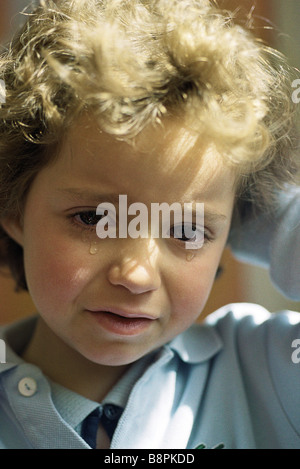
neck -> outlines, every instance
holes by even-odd
[[[24,360],[37,366],[42,370],[44,374],[57,383],[87,398],[100,403],[104,397],[129,367],[129,365],[117,366],[107,366],[94,363],[84,357],[58,337],[47,325],[42,318],[39,318],[33,335],[27,347],[22,355]]]

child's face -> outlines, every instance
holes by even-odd
[[[229,230],[234,200],[234,174],[223,164],[216,150],[196,144],[196,138],[177,123],[167,122],[165,128],[144,132],[136,147],[114,139],[83,122],[75,127],[67,138],[58,159],[40,172],[33,183],[26,202],[22,224],[14,227],[13,236],[24,248],[25,271],[30,292],[48,331],[52,330],[59,339],[91,361],[106,365],[120,365],[129,363],[170,340],[190,326],[196,320],[204,306],[212,286]],[[128,204],[140,202],[146,205],[150,213],[150,203],[199,202],[204,204],[206,239],[201,249],[187,249],[184,240],[172,238],[109,238],[101,240],[96,235],[95,218],[92,213],[100,202],[114,202],[118,209],[118,195],[127,195]]]

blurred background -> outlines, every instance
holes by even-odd
[[[244,301],[258,303],[272,311],[276,311],[288,308],[300,311],[300,303],[291,302],[278,293],[272,285],[267,272],[260,268],[245,265],[238,262],[233,258],[229,250],[226,250],[221,263],[223,273],[216,281],[203,314],[207,314],[228,303]],[[300,0],[257,0],[255,7],[254,14],[257,18],[257,25],[256,34],[262,38],[271,45],[276,47],[287,55],[293,66],[300,68]],[[7,323],[26,316],[31,315],[35,312],[35,308],[28,294],[24,293],[15,293],[14,288],[14,283],[7,272],[2,272],[0,276],[0,324]],[[0,42],[2,51],[13,32],[22,24],[26,16],[18,14],[29,5],[30,0],[0,0]],[[250,0],[220,0],[219,4],[226,8],[234,10],[238,7],[249,13],[254,2]]]

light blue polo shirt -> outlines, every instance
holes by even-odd
[[[295,350],[292,346],[295,339],[300,339],[300,314],[290,312],[271,314],[261,307],[250,304],[233,304],[225,307],[211,316],[205,324],[195,325],[172,341],[135,365],[138,369],[126,396],[125,408],[112,440],[111,448],[173,449],[194,448],[201,443],[210,448],[222,443],[228,448],[300,448],[300,363],[293,361],[292,355]],[[0,448],[65,448],[72,449],[89,448],[78,433],[83,418],[98,405],[65,389],[55,389],[38,368],[23,362],[8,348],[7,364],[0,364]],[[33,320],[1,329],[1,337],[8,343],[21,343],[21,336],[25,342],[33,328]]]

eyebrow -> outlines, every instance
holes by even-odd
[[[209,212],[206,210],[204,210],[204,217],[205,223],[207,222],[213,224],[217,223],[220,224],[224,224],[226,223],[228,219],[225,215],[211,212]]]
[[[115,204],[119,204],[119,196],[128,194],[104,193],[99,193],[93,190],[86,188],[82,189],[76,188],[61,188],[56,191],[64,195],[65,195],[71,199],[77,201],[82,202],[82,200],[87,200],[97,205],[103,202],[110,202]],[[215,212],[211,210],[207,210],[204,204],[204,216],[205,222],[214,223],[225,223],[229,219],[225,215]],[[193,201],[193,204],[197,203],[197,201]],[[130,203],[128,200],[128,206]],[[191,211],[195,213],[195,210]],[[182,207],[183,209],[183,202]]]
[[[98,193],[95,191],[88,189],[67,188],[63,188],[56,191],[68,197],[73,200],[77,200],[81,202],[83,199],[91,201],[97,205],[102,202],[112,202],[114,203],[119,202],[119,194],[111,193]]]

